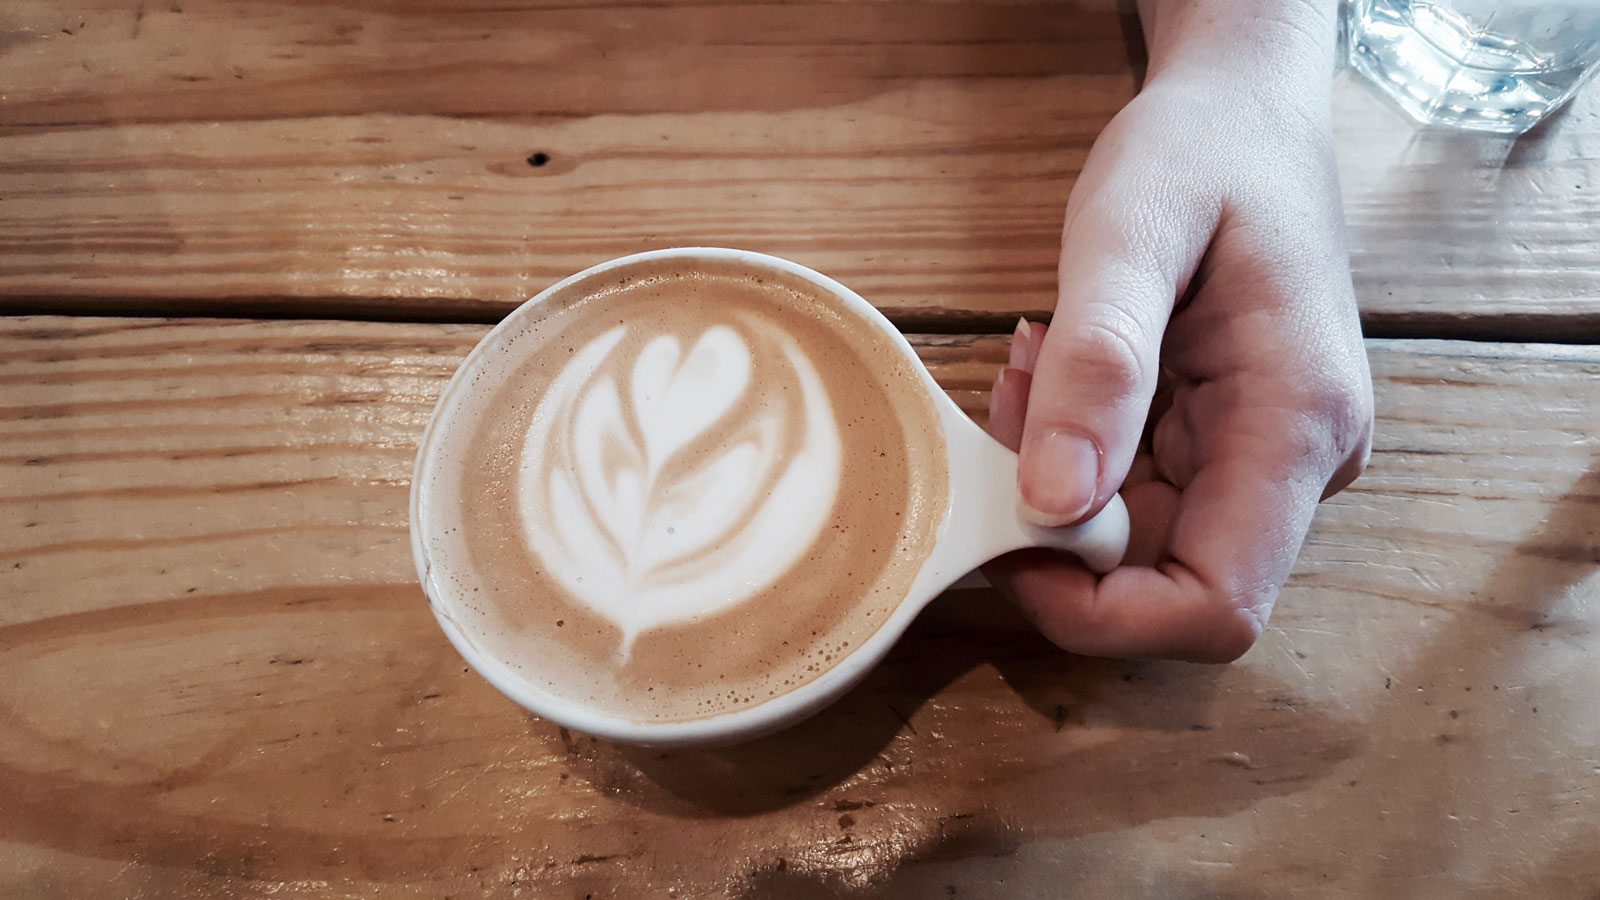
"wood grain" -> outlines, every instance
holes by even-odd
[[[1371,471],[1352,489],[1325,503],[1267,636],[1232,667],[1091,661],[1054,652],[990,591],[946,594],[863,685],[818,717],[762,742],[718,751],[662,753],[604,745],[524,714],[465,669],[430,619],[412,570],[405,535],[406,488],[413,445],[438,389],[482,327],[367,323],[35,318],[0,321],[0,894],[8,897],[875,896],[1592,896],[1600,883],[1600,718],[1592,700],[1600,690],[1600,475],[1600,353],[1592,349],[1401,341],[1371,344],[1381,419]],[[941,380],[973,409],[1005,351],[1000,338],[917,339]]]
[[[0,222],[0,292],[15,306],[108,310],[136,308],[491,320],[559,277],[625,252],[672,245],[728,245],[775,252],[828,270],[883,306],[909,315],[943,309],[990,312],[1048,307],[1060,219],[1072,177],[1097,132],[1134,91],[1123,25],[1112,4],[855,3],[477,7],[184,4],[180,13],[129,3],[86,17],[53,4],[23,0],[14,51],[0,57]]]
[[[114,0],[91,9],[39,0],[13,0],[0,15],[0,307],[16,311],[224,314],[491,321],[554,280],[605,258],[665,245],[734,245],[786,255],[844,280],[912,329],[1002,330],[1022,311],[1039,316],[1053,306],[1061,212],[1091,142],[1137,87],[1137,26],[1110,2],[1028,2],[411,4]],[[1421,131],[1344,77],[1335,104],[1356,281],[1372,334],[1461,334],[1565,340],[1600,335],[1600,255],[1594,186],[1600,183],[1600,103],[1590,91],[1565,118],[1523,140]]]
[[[1390,336],[1432,336],[1600,343],[1600,152],[1600,89],[1581,92],[1570,107],[1524,136],[1512,137],[1416,127],[1350,71],[1340,73],[1335,85],[1335,130],[1355,284],[1367,333]]]

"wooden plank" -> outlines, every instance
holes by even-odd
[[[882,306],[905,314],[1048,308],[1062,211],[1072,179],[1096,133],[1135,90],[1116,4],[860,3],[461,7],[190,3],[179,12],[127,2],[90,15],[39,0],[21,0],[19,49],[0,57],[0,292],[14,308],[206,311],[491,320],[559,277],[626,252],[671,245],[731,245],[784,254],[843,278]]]
[[[1340,73],[1335,86],[1335,130],[1355,284],[1368,334],[1600,343],[1600,111],[1600,89],[1581,92],[1571,106],[1525,136],[1513,137],[1417,127],[1350,71]]]
[[[1466,896],[1590,897],[1600,882],[1600,711],[1600,528],[1595,451],[1600,442],[1600,350],[1429,342],[1373,343],[1380,419],[1371,471],[1323,507],[1272,624],[1257,648],[1232,667],[1094,661],[1056,653],[989,591],[946,594],[859,689],[811,721],[757,743],[717,751],[658,753],[603,744],[527,716],[466,670],[431,620],[413,576],[405,534],[406,485],[414,442],[440,386],[482,328],[371,323],[34,319],[0,321],[0,896],[215,896],[984,896]],[[941,380],[974,408],[1005,350],[1001,338],[917,339]]]
[[[947,3],[471,4],[149,3],[119,0],[94,7],[16,0],[7,6],[0,103],[0,307],[15,311],[225,314],[490,321],[556,279],[603,259],[654,247],[703,244],[749,247],[791,257],[843,279],[913,329],[1002,330],[1022,311],[1038,316],[1052,308],[1062,207],[1095,135],[1136,90],[1134,24],[1105,2]],[[1600,104],[1592,91],[1551,127],[1522,140],[1420,131],[1347,78],[1336,91],[1336,117],[1357,284],[1373,333],[1482,332],[1566,340],[1600,333],[1600,248],[1593,240],[1600,169]]]

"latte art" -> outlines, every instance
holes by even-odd
[[[572,597],[621,629],[623,659],[642,630],[716,613],[756,596],[792,568],[827,524],[840,477],[841,445],[831,403],[813,363],[780,327],[746,311],[704,329],[690,342],[673,333],[654,336],[631,353],[624,341],[633,326],[620,324],[587,342],[557,375],[533,412],[518,471],[519,505],[527,547]]]
[[[818,679],[873,636],[897,608],[935,544],[948,501],[949,476],[939,418],[916,365],[882,328],[836,302],[825,287],[803,277],[735,261],[695,259],[668,264],[643,260],[591,272],[517,310],[479,344],[442,400],[417,482],[415,508],[428,520],[420,555],[436,611],[467,644],[503,663],[521,685],[556,701],[636,722],[686,721],[759,705]]]

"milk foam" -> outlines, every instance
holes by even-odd
[[[879,326],[845,310],[807,279],[736,261],[697,260],[681,265],[642,260],[576,280],[515,312],[480,344],[441,403],[415,487],[415,502],[428,519],[419,545],[436,610],[477,650],[506,664],[516,681],[538,694],[636,722],[688,721],[758,705],[817,679],[872,637],[898,607],[936,541],[947,502],[948,471],[939,416],[915,366]]]
[[[686,341],[670,333],[629,343],[631,324],[619,324],[578,347],[544,392],[529,422],[517,472],[518,511],[526,545],[571,597],[622,630],[621,659],[643,631],[714,614],[746,602],[789,572],[827,527],[840,480],[842,444],[833,404],[814,364],[782,326],[742,310]],[[753,379],[756,359],[777,366],[781,379]]]

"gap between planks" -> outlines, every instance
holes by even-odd
[[[495,324],[516,306],[478,302],[442,302],[437,298],[386,298],[251,296],[165,301],[147,298],[99,297],[15,296],[0,298],[0,315],[17,317],[43,315],[133,318],[212,318],[330,320],[411,323]],[[1440,312],[1382,312],[1362,312],[1363,336],[1369,339],[1431,339],[1476,342],[1600,345],[1600,312],[1553,314],[1514,312],[1487,315]],[[940,309],[879,307],[902,332],[924,334],[1010,334],[1020,316],[1048,323],[1052,315],[1044,310],[1005,313]]]

